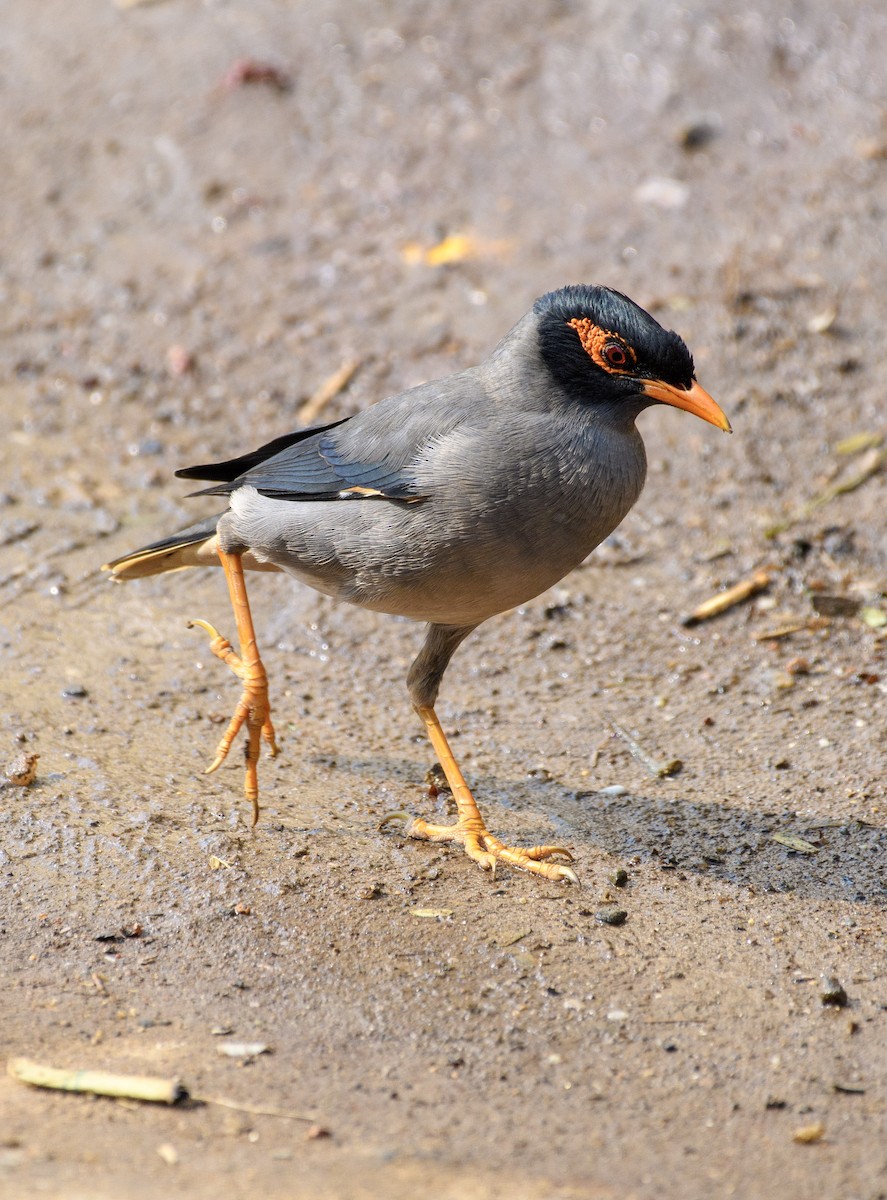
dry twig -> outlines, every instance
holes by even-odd
[[[631,754],[639,761],[657,778],[665,778],[675,774],[682,769],[683,764],[680,759],[658,760],[648,753],[625,729],[607,716],[605,719],[615,735],[622,739],[628,747]]]
[[[720,614],[765,589],[770,584],[771,576],[769,570],[759,569],[751,576],[718,593],[700,605],[688,616],[682,622],[684,626],[690,627]]]
[[[7,1064],[8,1074],[16,1080],[37,1087],[80,1093],[84,1093],[158,1103],[175,1104],[188,1097],[188,1092],[178,1081],[146,1076],[132,1076],[97,1070],[69,1070],[49,1067],[25,1058],[13,1058]]]
[[[360,365],[359,360],[349,360],[330,376],[300,408],[297,415],[300,422],[308,426],[315,421],[325,406],[347,386]]]

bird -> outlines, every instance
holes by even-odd
[[[509,847],[489,830],[436,714],[435,705],[445,671],[459,645],[486,620],[524,604],[560,581],[614,531],[641,495],[646,473],[646,450],[635,419],[652,404],[668,404],[731,433],[728,417],[696,380],[693,359],[683,339],[618,290],[579,283],[543,294],[481,364],[393,395],[339,421],[282,435],[248,453],[223,462],[178,470],[176,476],[213,484],[191,495],[226,498],[226,510],[105,565],[114,580],[123,581],[189,567],[222,565],[238,636],[238,650],[209,621],[193,620],[210,637],[210,650],[241,679],[242,693],[207,773],[219,768],[241,729],[246,728],[244,789],[256,824],[259,817],[258,761],[263,740],[272,756],[278,752],[265,667],[259,650],[245,582],[246,570],[278,570],[332,598],[425,623],[424,640],[406,678],[408,694],[446,777],[456,805],[456,823],[444,826],[397,812],[409,837],[458,844],[478,866],[493,873],[501,863],[556,881],[578,882],[569,848],[550,845]]]

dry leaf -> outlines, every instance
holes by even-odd
[[[813,854],[818,853],[818,847],[809,842],[797,835],[782,833],[777,833],[772,835],[772,840],[798,853],[807,854]]]
[[[530,934],[533,930],[528,928],[523,930],[504,935],[498,941],[499,948],[506,948],[515,944],[522,940]]]
[[[402,247],[401,256],[404,262],[411,265],[443,266],[484,257],[502,257],[510,250],[511,243],[505,239],[483,241],[469,234],[461,233],[452,233],[435,245],[427,248],[416,242],[409,242]]]
[[[794,1141],[801,1144],[812,1144],[821,1140],[825,1133],[825,1125],[821,1122],[817,1122],[806,1126],[803,1126],[795,1130],[792,1136]]]
[[[847,437],[836,443],[833,448],[835,453],[841,455],[852,455],[871,448],[875,448],[881,445],[884,439],[883,434],[875,432],[858,432]]]

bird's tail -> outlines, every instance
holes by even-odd
[[[104,565],[102,569],[110,572],[115,581],[125,581],[195,566],[219,565],[216,528],[221,514],[216,514],[169,537],[146,546]]]

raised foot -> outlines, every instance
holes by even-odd
[[[528,848],[508,847],[488,831],[482,822],[470,819],[448,826],[430,824],[421,818],[413,818],[405,812],[391,813],[380,822],[380,828],[394,821],[401,820],[407,823],[406,836],[439,842],[455,842],[461,844],[467,855],[483,869],[491,872],[494,877],[498,862],[539,875],[551,880],[580,884],[578,876],[568,865],[546,861],[557,855],[561,855],[571,862],[574,856],[564,847],[542,845]]]
[[[252,803],[254,826],[259,819],[257,766],[262,738],[267,743],[271,758],[279,753],[271,714],[267,678],[261,660],[245,661],[234,650],[229,641],[208,622],[198,619],[188,621],[188,627],[200,627],[210,636],[210,651],[225,663],[243,683],[243,690],[233,715],[219,743],[214,760],[206,770],[206,774],[215,772],[225,760],[233,742],[243,725],[247,727],[245,794]]]

